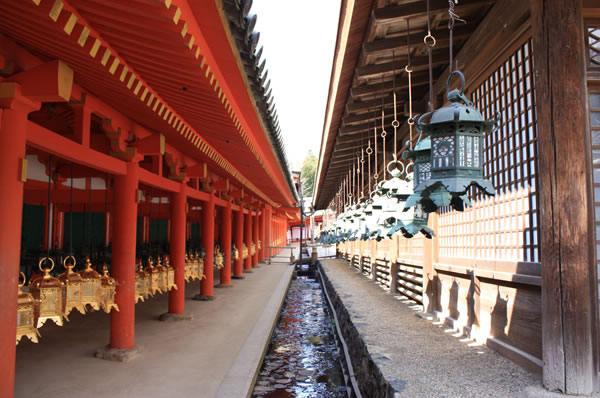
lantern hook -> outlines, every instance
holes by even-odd
[[[45,273],[48,273],[54,269],[55,264],[53,259],[49,257],[45,257],[39,260],[38,267],[40,270],[41,271]],[[46,261],[44,260],[49,260],[51,264],[51,267],[48,269],[42,267],[42,264]]]
[[[405,172],[405,167],[403,163],[397,160],[393,160],[388,163],[386,167],[388,172],[394,177],[401,175]],[[395,170],[401,170],[399,174],[396,174],[392,172]],[[392,168],[391,167],[391,166],[396,166]]]
[[[446,85],[447,97],[448,101],[453,102],[458,102],[459,100],[463,102],[469,106],[473,106],[473,103],[464,95],[465,83],[465,79],[463,74],[459,70],[455,70],[450,73]],[[461,81],[461,86],[460,90],[454,90],[450,91],[450,86],[452,79],[454,75],[458,75]]]

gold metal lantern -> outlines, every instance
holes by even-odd
[[[242,253],[242,259],[245,260],[248,256],[248,249],[244,242],[243,244]]]
[[[233,246],[232,244],[233,249],[232,250],[232,258],[235,262],[236,261],[239,259],[239,251],[234,244]]]
[[[34,323],[34,311],[35,301],[33,296],[29,293],[22,290],[26,280],[24,275],[21,271],[20,275],[23,279],[23,283],[19,283],[18,288],[17,324],[16,335],[16,344],[18,344],[23,336],[28,337],[33,343],[38,343],[40,335]]]
[[[191,273],[190,280],[196,280],[200,279],[199,273],[198,260],[198,255],[197,253],[193,253],[190,257],[190,261],[191,265],[190,271]]]
[[[82,314],[86,314],[85,306],[82,301],[82,287],[84,282],[80,274],[72,271],[76,264],[76,260],[74,256],[68,256],[64,259],[63,264],[66,270],[57,277],[64,284],[63,289],[63,308],[66,316],[74,309],[76,309]],[[72,263],[67,263],[70,258]]]
[[[167,268],[163,265],[162,260],[160,254],[157,258],[157,262],[155,267],[158,271],[158,285],[162,293],[163,292],[167,292],[169,289],[168,290],[167,272]]]
[[[86,258],[85,265],[85,269],[79,272],[79,274],[83,280],[82,287],[81,301],[84,306],[89,306],[95,310],[100,310],[101,293],[101,282],[100,275],[92,268],[92,264],[88,256]]]
[[[253,256],[256,254],[256,246],[253,241],[251,244],[250,255]]]
[[[117,284],[115,279],[109,275],[108,271],[108,267],[106,263],[103,266],[101,281],[101,297],[100,306],[106,313],[110,313],[113,308],[117,311],[119,311],[119,308],[115,301],[116,289]]]
[[[206,277],[204,274],[204,258],[197,253],[196,254],[196,265],[197,273],[198,277],[196,278],[199,280],[205,279]]]
[[[137,272],[136,270],[135,291],[136,303],[140,301],[144,301],[150,294],[149,286],[150,282],[150,275],[144,271],[140,262],[136,266]]]
[[[192,270],[193,266],[193,260],[190,258],[189,253],[186,253],[185,260],[185,268],[184,278],[186,282],[190,282],[193,278],[193,274]]]
[[[224,258],[223,254],[220,249],[220,245],[216,244],[218,245],[215,245],[214,254],[214,266],[219,270],[220,270],[225,267],[224,266]]]
[[[147,266],[144,271],[150,276],[149,280],[149,291],[152,296],[158,293],[162,293],[159,282],[160,270],[156,267],[154,267],[152,257],[148,258]]]
[[[65,314],[62,302],[63,292],[63,284],[59,279],[52,276],[50,272],[54,267],[54,261],[50,258],[42,258],[38,264],[39,268],[45,275],[32,281],[29,288],[31,294],[35,301],[34,309],[35,327],[39,329],[47,320],[51,320],[59,326],[63,326],[63,317],[68,320]],[[42,265],[46,259],[51,263],[51,268],[42,268]]]
[[[166,268],[166,273],[167,291],[170,291],[171,289],[175,289],[177,290],[178,288],[175,282],[175,270],[170,264],[169,256],[165,255],[164,258],[164,268]]]

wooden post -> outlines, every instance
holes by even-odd
[[[423,312],[428,313],[433,313],[437,307],[437,276],[433,265],[437,258],[438,251],[437,236],[435,236],[431,239],[424,239],[423,267]],[[438,214],[435,212],[429,214],[429,225],[436,234],[438,233]]]
[[[538,131],[540,216],[542,277],[542,303],[543,383],[546,388],[572,394],[588,394],[597,389],[596,348],[594,342],[594,329],[598,327],[595,321],[597,310],[597,296],[593,230],[589,151],[586,146],[590,143],[587,109],[587,96],[585,66],[585,47],[581,0],[532,0],[533,46],[535,57],[535,81]]]

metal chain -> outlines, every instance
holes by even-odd
[[[448,0],[449,6],[448,12],[449,16],[448,26],[449,32],[449,70],[450,74],[454,71],[453,58],[453,29],[456,22],[457,21],[461,22],[466,23],[466,21],[462,19],[454,12],[454,8],[455,4],[458,4],[458,0]]]

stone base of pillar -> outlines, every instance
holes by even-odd
[[[246,279],[242,276],[240,276],[235,275],[231,277],[233,278],[231,279],[237,280],[241,280]]]
[[[112,348],[108,345],[105,347],[101,348],[96,351],[95,356],[96,358],[106,360],[120,362],[127,362],[135,358],[139,355],[142,350],[141,347],[138,346],[131,349],[122,349]]]
[[[166,322],[187,321],[194,319],[192,314],[182,314],[168,313],[164,313],[159,316],[159,321]]]
[[[216,297],[214,296],[207,296],[199,294],[197,294],[191,299],[198,301],[212,301],[216,299]]]
[[[231,288],[234,286],[231,284],[219,284],[214,287],[218,288]]]
[[[246,273],[253,273],[253,271],[252,270],[244,269],[243,272]]]

